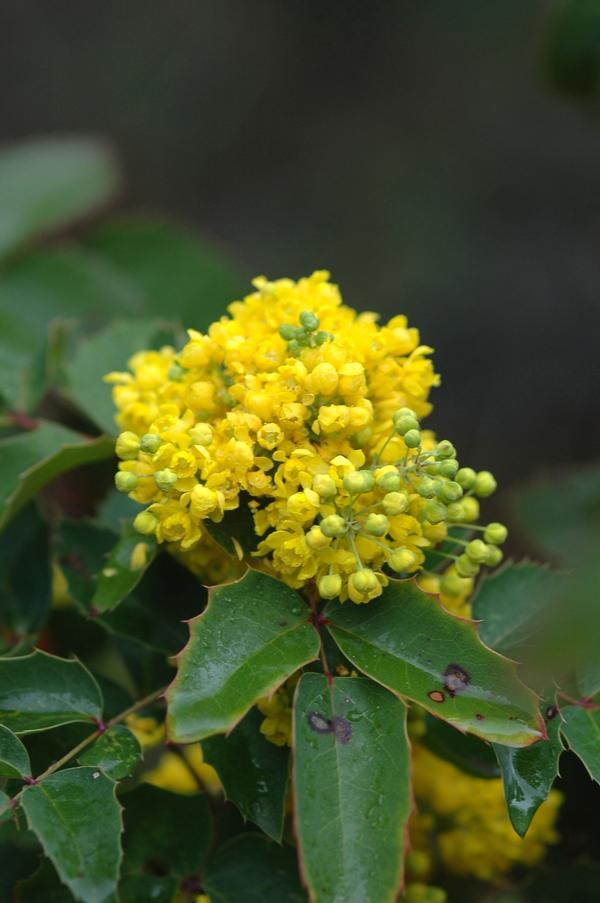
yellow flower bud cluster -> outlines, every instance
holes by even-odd
[[[302,672],[298,671],[294,674],[280,687],[274,692],[272,696],[259,699],[257,705],[259,710],[265,717],[260,726],[260,731],[269,741],[278,746],[292,746],[292,711],[294,691]]]
[[[491,474],[458,467],[453,446],[421,430],[420,419],[430,411],[429,390],[439,382],[429,356],[431,351],[401,315],[380,326],[374,313],[359,314],[342,304],[340,294],[324,271],[298,281],[255,279],[255,292],[229,306],[229,315],[212,324],[206,335],[189,329],[189,340],[179,352],[170,347],[137,353],[129,362],[129,372],[109,374],[121,430],[116,448],[120,461],[116,487],[146,507],[135,518],[136,529],[186,553],[206,545],[206,520],[219,522],[228,511],[247,503],[253,515],[261,566],[297,589],[314,579],[321,597],[366,602],[379,596],[390,572],[413,575],[423,566],[424,552],[444,541],[449,523],[473,523],[478,518],[478,497],[489,495],[496,485]],[[471,541],[455,565],[460,579],[472,579],[481,565],[499,560],[499,531]]]

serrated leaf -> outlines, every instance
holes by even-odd
[[[92,610],[98,613],[108,612],[116,608],[123,599],[131,593],[155,558],[157,547],[155,537],[145,537],[135,530],[131,523],[127,523],[123,527],[121,536],[109,555],[103,568],[99,573],[94,594],[91,601]]]
[[[205,795],[183,796],[143,783],[132,792],[123,795],[125,835],[124,840],[123,876],[138,875],[150,871],[164,877],[175,877],[179,881],[201,869],[211,843],[212,835],[212,821]],[[149,893],[148,899],[154,899]]]
[[[245,818],[253,822],[276,841],[280,841],[283,829],[285,798],[288,780],[288,767],[289,751],[284,747],[279,747],[266,739],[259,730],[264,717],[258,710],[252,709],[227,737],[215,736],[202,741],[203,758],[215,768],[223,785],[226,798],[235,804]]]
[[[570,749],[579,757],[593,780],[600,784],[600,708],[589,708],[577,705],[561,707],[561,713],[563,720],[561,727],[562,734],[567,741]]]
[[[406,730],[406,708],[400,700],[372,681],[362,678],[334,678],[331,688],[325,676],[306,672],[299,681],[294,702],[294,788],[296,807],[296,824],[303,875],[313,903],[361,903],[368,900],[380,903],[395,900],[400,887],[407,821],[412,809],[410,790],[410,753]]]
[[[96,141],[84,138],[43,138],[19,143],[0,152],[0,195],[2,199],[2,211],[0,217],[0,257],[5,256],[23,243],[43,233],[63,227],[107,202],[114,194],[118,185],[118,172],[114,158],[106,146]]]
[[[486,647],[479,640],[474,624],[449,614],[433,597],[419,590],[414,581],[392,580],[379,598],[367,606],[343,605],[336,601],[328,604],[325,610],[329,630],[343,653],[357,668],[395,693],[412,700],[459,729],[468,731],[484,739],[515,746],[528,745],[543,735],[543,725],[534,695],[519,681],[514,664]]]
[[[18,737],[4,725],[0,724],[0,775],[13,778],[23,778],[27,776],[31,776],[31,766],[27,750]]]
[[[81,765],[94,765],[100,768],[106,775],[114,780],[121,780],[130,774],[142,758],[142,752],[139,742],[132,732],[125,725],[118,724],[104,732],[93,745],[87,748],[78,756],[78,760]]]
[[[445,722],[429,714],[425,718],[426,731],[424,735],[418,738],[428,750],[459,768],[465,773],[476,777],[490,779],[500,777],[500,770],[492,747],[480,739],[469,734],[463,734]]]
[[[102,716],[102,695],[97,683],[87,669],[76,659],[62,659],[37,650],[26,656],[0,659],[0,722],[17,734],[28,734],[75,722],[89,722]]]
[[[113,443],[108,437],[90,438],[54,423],[40,421],[37,428],[0,441],[0,530],[46,484],[62,473],[79,466],[110,458],[114,453]]]
[[[29,828],[35,833],[62,880],[70,889],[75,899],[88,903],[114,903],[121,856],[120,844],[121,824],[120,807],[115,794],[115,783],[94,767],[68,768],[51,775],[38,784],[24,789],[21,802]]]
[[[259,697],[270,693],[295,671],[319,655],[319,635],[308,622],[308,609],[299,595],[280,581],[250,569],[239,581],[211,589],[207,610],[190,622],[190,640],[178,658],[178,674],[167,693],[168,706],[167,729],[170,739],[176,742],[191,742],[232,729]]]
[[[563,747],[560,736],[560,717],[558,709],[554,704],[549,703],[544,706],[546,730],[548,738],[522,750],[495,744],[494,749],[501,770],[505,797],[511,822],[515,830],[521,837],[525,835],[538,808],[547,798],[554,782],[559,773],[559,762]]]
[[[203,876],[203,883],[212,903],[294,903],[307,903],[307,897],[300,884],[295,854],[291,848],[280,846],[264,837],[253,834],[245,834],[233,838],[223,844],[207,864]]]

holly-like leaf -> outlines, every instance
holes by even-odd
[[[178,658],[178,674],[167,693],[168,707],[168,736],[176,742],[191,742],[232,729],[259,697],[269,694],[294,672],[319,656],[319,635],[308,622],[306,605],[298,594],[281,582],[261,573],[249,570],[241,580],[211,590],[207,609],[190,623],[190,640]]]
[[[179,881],[201,869],[210,846],[212,837],[212,824],[209,806],[204,795],[183,796],[143,783],[130,793],[123,795],[122,800],[125,810],[124,856],[122,870],[123,877],[132,878],[145,874],[158,875],[162,878],[175,878]],[[149,886],[147,899],[154,899],[154,889]],[[137,881],[130,884],[130,895],[132,887],[140,885]]]
[[[56,772],[38,784],[25,788],[21,802],[30,829],[35,833],[63,882],[71,891],[75,899],[88,903],[111,903],[115,898],[121,855],[120,843],[121,825],[120,807],[115,794],[115,783],[94,767],[78,767]]]
[[[600,784],[600,708],[590,708],[578,705],[574,705],[561,708],[563,722],[561,726],[562,734],[567,741],[570,749],[579,757],[593,780]]]
[[[335,678],[330,688],[325,676],[306,672],[299,681],[294,704],[294,778],[297,832],[303,873],[313,903],[368,900],[383,902],[395,900],[400,887],[407,821],[412,807],[410,792],[410,755],[406,729],[406,708],[399,699],[371,681],[363,678]]]
[[[0,152],[0,196],[2,200],[2,214],[0,218],[0,257],[5,256],[25,242],[39,235],[62,227],[105,204],[114,194],[118,185],[118,172],[115,161],[108,148],[98,142],[83,138],[45,138],[16,144]]]
[[[514,664],[486,647],[479,640],[474,624],[451,615],[431,596],[419,590],[414,581],[392,581],[375,602],[366,606],[342,605],[336,601],[328,604],[325,611],[329,629],[344,655],[360,670],[392,691],[417,703],[454,726],[488,740],[514,746],[528,745],[543,736],[543,724],[534,695],[519,681]]]
[[[27,750],[19,738],[10,730],[5,726],[0,724],[0,775],[13,778],[23,778],[31,775],[31,766]]]
[[[547,798],[559,771],[559,762],[563,747],[560,735],[560,717],[558,708],[550,702],[543,707],[548,738],[528,747],[520,749],[494,744],[494,750],[501,770],[505,795],[509,816],[514,829],[521,837],[525,835],[538,808]]]
[[[107,776],[115,780],[121,780],[131,773],[142,757],[142,752],[139,742],[132,732],[126,726],[118,724],[104,732],[93,745],[87,748],[77,757],[81,765],[95,765],[102,769]]]
[[[76,467],[109,458],[115,453],[112,441],[106,437],[92,438],[84,436],[57,424],[49,422],[39,422],[37,428],[3,440],[0,444],[0,528],[4,527],[8,522],[43,486],[62,473]]]
[[[28,734],[75,722],[89,722],[102,716],[102,695],[97,683],[87,669],[77,660],[59,658],[37,650],[26,656],[0,659],[0,722],[17,734]]]
[[[103,568],[99,573],[94,594],[91,601],[92,611],[99,613],[110,611],[117,607],[122,600],[132,592],[154,559],[158,547],[154,537],[145,537],[135,530],[130,522],[123,527],[121,536],[109,555]]]
[[[244,834],[233,838],[222,845],[208,863],[203,875],[203,885],[212,903],[293,903],[307,903],[307,897],[300,884],[295,853],[288,847],[280,846],[264,837],[256,834]]]
[[[288,750],[284,747],[279,747],[266,739],[259,731],[264,716],[257,710],[253,708],[227,737],[214,736],[203,741],[202,749],[205,760],[215,768],[223,785],[226,797],[236,805],[244,817],[255,823],[273,839],[280,841],[283,828],[285,797],[288,780]]]

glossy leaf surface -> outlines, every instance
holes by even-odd
[[[88,747],[79,755],[78,760],[81,765],[94,765],[99,767],[106,775],[114,780],[121,780],[131,773],[142,757],[142,751],[138,740],[128,728],[121,724],[117,724],[105,732],[93,745]]]
[[[580,758],[593,780],[600,784],[600,709],[573,705],[564,707],[560,710],[563,720],[561,727],[563,735],[567,741],[570,749]]]
[[[245,834],[234,838],[223,844],[209,861],[203,874],[203,883],[212,903],[295,903],[307,903],[307,895],[301,886],[294,851],[286,846],[280,846],[262,836],[251,834]]]
[[[18,737],[14,734],[5,726],[0,724],[0,776],[17,778],[31,776],[31,766],[27,750]]]
[[[122,535],[110,553],[98,577],[94,594],[91,600],[91,607],[94,612],[102,613],[110,611],[118,606],[121,601],[132,592],[154,559],[157,549],[156,540],[152,537],[143,536],[129,523],[124,525]]]

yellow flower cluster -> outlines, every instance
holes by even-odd
[[[292,711],[294,691],[302,672],[298,671],[293,675],[269,697],[260,698],[257,704],[259,710],[265,717],[260,727],[261,733],[271,742],[279,746],[292,746]]]
[[[255,292],[229,306],[229,315],[212,324],[206,335],[189,329],[189,340],[179,353],[172,347],[140,352],[129,361],[129,372],[109,374],[121,429],[116,448],[120,461],[116,487],[146,507],[135,519],[136,529],[184,552],[206,546],[206,522],[220,522],[228,511],[247,504],[252,511],[261,566],[297,589],[314,580],[322,597],[367,602],[379,596],[390,572],[411,575],[422,569],[425,551],[445,540],[448,524],[474,524],[480,511],[475,496],[486,497],[496,488],[492,474],[460,468],[452,445],[420,430],[420,418],[430,412],[429,390],[439,383],[429,356],[432,349],[420,344],[418,332],[401,315],[380,326],[374,313],[359,314],[342,304],[338,289],[321,270],[300,281],[255,279]],[[470,540],[456,562],[457,574],[445,579],[444,591],[453,597],[462,594],[462,580],[474,577],[482,564],[497,565],[506,530],[496,523],[485,528],[483,539]]]

